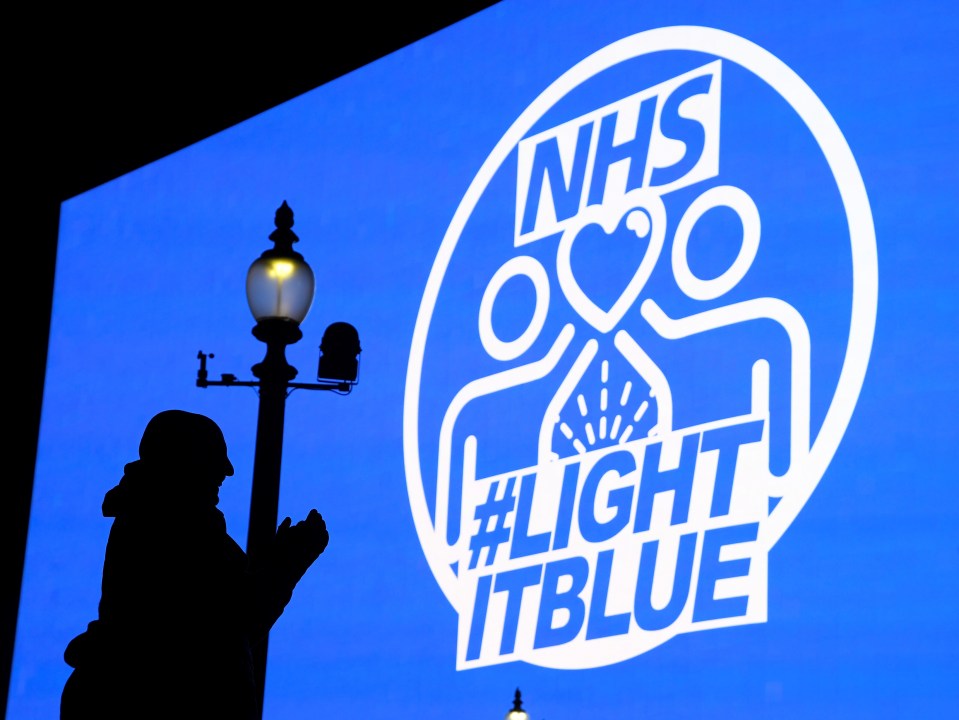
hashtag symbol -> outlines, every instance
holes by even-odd
[[[516,477],[510,477],[506,482],[505,489],[501,498],[496,498],[501,482],[497,481],[490,484],[488,496],[486,502],[476,507],[474,519],[479,521],[479,528],[475,535],[470,539],[471,558],[469,568],[476,568],[480,550],[485,547],[487,552],[485,565],[490,566],[494,561],[498,546],[509,539],[511,528],[505,526],[505,520],[514,511],[516,502],[513,492]]]

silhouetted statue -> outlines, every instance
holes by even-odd
[[[265,637],[292,597],[294,587],[327,545],[329,538],[325,522],[315,509],[295,525],[288,517],[280,524],[272,551],[254,568],[244,552],[228,534],[223,514],[217,508],[219,487],[234,471],[220,427],[207,416],[172,409],[158,414],[147,424],[139,448],[139,459],[126,465],[121,481],[104,496],[103,515],[114,518],[105,553],[98,618],[68,644],[63,658],[73,669],[61,697],[61,719],[216,718],[244,720],[259,717],[259,692],[254,679],[252,647]]]

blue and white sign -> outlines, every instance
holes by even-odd
[[[805,504],[835,453],[854,409],[869,359],[877,304],[877,260],[872,216],[862,177],[840,128],[806,83],[776,57],[741,37],[705,27],[670,27],[631,35],[595,52],[558,78],[523,112],[485,161],[452,219],[428,281],[413,340],[405,412],[407,477],[416,525],[434,575],[459,616],[457,667],[466,668],[517,660],[568,669],[609,665],[645,652],[681,633],[767,621],[768,554]],[[845,284],[809,303],[807,279],[824,265],[847,268]],[[801,203],[776,174],[821,178],[825,193]],[[754,113],[770,106],[783,113],[766,135],[748,132]],[[442,382],[422,383],[430,364],[450,365]],[[808,247],[800,268],[789,267],[797,247]],[[427,476],[436,489],[433,512],[426,501]],[[829,361],[840,372],[811,374]],[[724,81],[741,91],[724,98]],[[761,164],[751,157],[757,144],[764,150]],[[493,267],[485,287],[476,280]]]
[[[64,648],[96,615],[109,521],[100,510],[154,413],[175,407],[208,415],[222,426],[235,472],[219,491],[229,533],[245,547],[259,399],[250,387],[197,387],[198,352],[209,354],[208,373],[247,379],[266,350],[252,335],[244,285],[250,264],[269,246],[275,211],[285,200],[293,211],[299,251],[314,270],[317,296],[287,357],[304,383],[313,381],[324,327],[341,320],[358,328],[362,350],[358,383],[348,397],[295,389],[286,400],[279,518],[322,511],[332,539],[270,634],[264,718],[360,716],[371,720],[503,718],[518,686],[531,720],[748,718],[872,720],[953,716],[959,704],[959,485],[955,468],[959,291],[956,7],[947,2],[665,3],[504,0],[472,17],[271,110],[62,204],[47,372],[7,719],[55,718],[65,678]]]

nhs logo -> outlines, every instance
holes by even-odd
[[[661,195],[680,187],[699,182],[718,174],[721,79],[721,61],[717,61],[645,90],[521,141],[518,148],[516,223],[515,244],[522,245],[560,231],[583,210],[611,202],[638,188],[651,188]]]
[[[879,290],[872,213],[858,168],[839,127],[809,86],[773,55],[745,39],[711,28],[681,27],[642,31],[599,50],[563,73],[532,102],[491,150],[451,217],[427,282],[411,342],[404,407],[404,453],[412,519],[435,580],[458,616],[458,632],[449,644],[459,670],[517,661],[564,669],[600,667],[645,654],[678,635],[768,622],[771,553],[827,471],[852,415],[869,359]]]

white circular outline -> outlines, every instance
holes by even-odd
[[[545,323],[549,304],[549,280],[545,269],[540,262],[530,256],[515,256],[502,265],[494,274],[488,284],[480,303],[478,322],[480,339],[484,348],[490,356],[497,360],[505,361],[517,358],[529,349],[538,337]],[[533,314],[528,326],[520,336],[511,341],[499,340],[492,327],[492,311],[496,296],[507,281],[521,275],[528,277],[532,282],[536,296]]]
[[[481,166],[459,204],[443,238],[427,280],[411,340],[403,413],[403,443],[408,495],[416,531],[428,563],[441,590],[459,613],[463,603],[457,591],[457,577],[438,552],[431,552],[434,530],[419,462],[418,405],[423,356],[431,318],[446,269],[462,231],[492,178],[533,125],[562,97],[597,74],[621,62],[657,52],[688,51],[706,53],[741,66],[767,84],[792,107],[814,137],[833,174],[848,221],[853,274],[850,331],[842,370],[826,416],[806,459],[804,487],[782,499],[776,507],[779,524],[774,528],[767,522],[761,540],[770,550],[804,505],[834,455],[854,409],[864,379],[874,335],[878,293],[878,266],[874,223],[864,183],[852,152],[835,120],[810,87],[792,69],[764,48],[730,32],[701,26],[670,26],[643,31],[606,45],[567,70],[534,99],[506,131]]]
[[[674,276],[679,287],[688,297],[698,300],[711,300],[719,297],[735,287],[748,271],[758,251],[761,229],[758,209],[751,197],[743,190],[734,186],[724,185],[710,188],[697,197],[689,206],[678,223],[674,238],[671,257]],[[743,236],[737,256],[727,269],[714,278],[704,279],[696,276],[689,268],[687,254],[689,236],[699,219],[708,211],[719,207],[727,207],[733,210],[739,218],[743,229]]]

